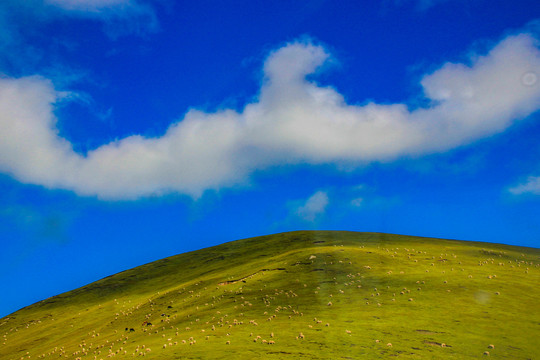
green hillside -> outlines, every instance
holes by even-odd
[[[105,359],[110,357],[131,358],[141,356],[158,359],[283,359],[375,359],[396,357],[406,359],[475,359],[489,356],[495,359],[531,359],[539,357],[540,321],[540,250],[495,244],[445,240],[372,233],[302,231],[240,240],[201,250],[170,257],[111,276],[81,288],[42,301],[0,319],[0,359]]]

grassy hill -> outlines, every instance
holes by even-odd
[[[256,359],[371,359],[397,357],[405,359],[475,359],[488,356],[495,359],[532,359],[540,355],[540,250],[503,245],[370,233],[303,231],[240,240],[167,258],[119,273],[83,287],[45,300],[20,310],[0,320],[0,359],[40,359],[59,358],[82,359],[131,358],[138,356],[159,359]]]

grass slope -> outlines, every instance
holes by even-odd
[[[99,359],[141,356],[158,359],[214,359],[227,357],[237,359],[345,359],[393,357],[408,359],[475,359],[485,355],[495,359],[532,359],[540,353],[537,341],[540,337],[540,250],[495,244],[467,242],[371,233],[306,231],[272,235],[236,241],[205,249],[171,257],[122,272],[73,291],[50,298],[20,310],[0,320],[0,359],[37,359],[60,358]]]

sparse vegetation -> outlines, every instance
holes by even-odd
[[[171,257],[116,274],[86,286],[34,304],[0,320],[0,359],[49,359],[62,357],[76,359],[130,358],[137,356],[160,359],[200,359],[235,358],[296,359],[377,358],[393,356],[411,359],[476,359],[486,355],[494,359],[521,359],[534,358],[540,333],[540,313],[538,309],[540,274],[540,250],[502,245],[369,233],[302,231],[235,241],[210,248]]]

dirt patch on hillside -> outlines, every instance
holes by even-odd
[[[239,279],[232,280],[228,280],[223,282],[218,283],[218,285],[222,286],[225,285],[233,284],[241,281],[246,282],[247,279],[251,278],[256,275],[262,272],[271,271],[284,271],[287,269],[283,268],[276,268],[272,269],[262,269],[256,272]]]

